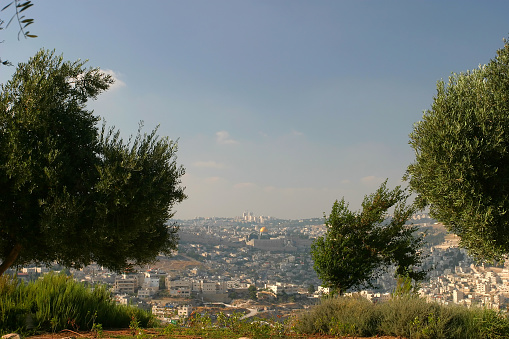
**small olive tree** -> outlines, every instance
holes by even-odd
[[[406,205],[407,194],[399,186],[391,191],[386,188],[385,181],[376,192],[366,197],[362,204],[362,210],[358,212],[350,211],[347,204],[343,199],[334,203],[330,215],[325,217],[327,232],[323,237],[316,239],[312,245],[311,253],[314,261],[314,268],[322,282],[323,286],[331,288],[335,293],[341,294],[350,289],[365,286],[372,286],[372,280],[384,272],[392,265],[396,265],[396,275],[407,276],[415,280],[422,280],[425,276],[425,272],[416,269],[422,261],[420,249],[423,244],[423,237],[415,235],[417,227],[405,224],[414,211],[414,207]],[[389,218],[388,210],[394,206],[393,216]]]

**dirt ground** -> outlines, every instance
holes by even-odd
[[[94,332],[76,332],[68,330],[65,330],[60,332],[44,334],[29,337],[26,339],[78,339],[82,338],[93,339],[98,339]],[[400,337],[385,336],[375,337],[339,337],[323,335],[312,335],[308,336],[302,335],[297,335],[293,336],[288,336],[285,338],[306,339],[330,339],[334,338],[338,339],[405,339]],[[135,336],[130,329],[122,329],[120,330],[104,330],[100,338],[103,339],[135,338]],[[148,330],[144,330],[144,338],[151,339],[163,339],[168,337],[161,334],[159,331],[147,329]],[[187,339],[206,339],[206,336],[184,335],[175,335],[170,338]],[[239,336],[239,338],[246,339],[257,339],[247,336]]]

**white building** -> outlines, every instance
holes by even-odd
[[[167,304],[163,306],[159,305],[152,305],[152,313],[157,318],[163,321],[179,320],[180,319],[189,317],[192,312],[192,306],[188,305],[178,305],[178,306]]]
[[[462,291],[454,289],[452,293],[453,298],[453,302],[455,303],[459,303],[460,301],[464,299],[464,292]]]
[[[480,294],[487,294],[489,293],[491,289],[491,285],[487,282],[479,282],[476,287],[476,292]]]
[[[266,288],[270,290],[275,294],[282,294],[284,293],[290,295],[297,294],[298,292],[298,286],[291,284],[286,284],[278,282],[277,281],[275,285],[267,285],[266,283],[265,288]]]

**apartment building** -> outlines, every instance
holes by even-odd
[[[138,287],[138,281],[137,277],[130,277],[123,275],[125,276],[117,276],[114,283],[113,292],[119,294],[134,294],[136,290]]]

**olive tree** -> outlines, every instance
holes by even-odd
[[[26,10],[33,6],[32,2],[28,0],[21,1],[17,0],[13,0],[8,3],[0,10],[0,12],[3,12],[9,8],[13,8],[14,11],[6,25],[4,20],[0,17],[0,30],[3,30],[9,27],[9,26],[13,21],[17,22],[19,27],[18,36],[18,41],[21,36],[25,38],[34,38],[38,36],[32,34],[27,30],[28,26],[33,25],[34,19],[27,18],[25,15]],[[11,62],[7,60],[2,61],[0,57],[0,65],[8,66],[12,66]]]
[[[167,138],[159,138],[155,130],[148,134],[138,134],[125,143],[115,128],[97,127],[100,118],[85,108],[87,101],[95,98],[112,84],[113,79],[96,68],[85,68],[83,61],[69,62],[51,52],[42,50],[26,63],[20,63],[11,80],[0,86],[0,261],[0,274],[13,265],[21,265],[33,262],[45,264],[56,262],[65,266],[78,268],[94,262],[116,271],[121,271],[134,264],[144,264],[154,260],[159,252],[169,253],[176,248],[178,225],[166,223],[173,216],[172,207],[186,197],[180,184],[184,169],[176,163],[177,144]]]
[[[460,238],[460,245],[468,249],[470,254],[478,259],[487,261],[498,260],[509,253],[509,43],[504,39],[504,47],[497,51],[497,56],[487,64],[471,71],[450,76],[447,84],[442,81],[438,81],[437,90],[431,108],[423,113],[422,120],[415,124],[410,137],[410,144],[415,152],[415,161],[408,167],[406,176],[413,191],[418,194],[417,201],[419,208],[429,207],[430,215],[444,224],[450,232],[457,234]]]
[[[425,276],[425,272],[417,269],[422,260],[420,250],[423,244],[423,235],[417,235],[415,226],[406,224],[408,220],[414,212],[414,206],[406,206],[407,193],[398,186],[392,192],[386,188],[385,181],[376,192],[364,198],[362,205],[362,210],[357,212],[349,210],[348,205],[343,199],[334,203],[330,215],[325,217],[326,234],[313,242],[311,252],[314,263],[314,268],[322,282],[323,286],[331,288],[335,293],[341,294],[350,289],[366,286],[372,286],[372,281],[386,271],[391,265],[396,265],[396,275],[408,277],[415,280],[422,280]],[[392,217],[388,217],[388,210],[394,208]]]

